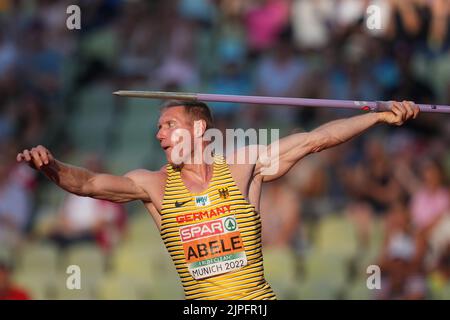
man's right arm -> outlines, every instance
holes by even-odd
[[[147,192],[141,186],[140,181],[147,172],[146,170],[135,170],[130,172],[123,176],[116,176],[108,174],[98,173],[93,172],[86,169],[69,165],[55,159],[48,149],[42,146],[38,146],[29,150],[25,150],[17,155],[17,162],[25,161],[33,168],[44,173],[53,182],[65,190],[76,195],[89,197],[121,203],[136,200],[141,200],[145,202],[150,202],[151,200]]]

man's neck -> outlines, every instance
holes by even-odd
[[[206,182],[210,180],[213,174],[213,166],[212,164],[208,164],[203,162],[204,163],[196,164],[184,164],[181,168],[181,172],[182,172],[184,176],[188,176],[190,178],[194,178],[194,179],[202,182]]]

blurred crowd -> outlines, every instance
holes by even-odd
[[[40,144],[47,146],[58,157],[80,153],[66,131],[76,110],[75,102],[79,92],[87,88],[105,84],[114,89],[136,88],[158,90],[358,100],[411,100],[419,103],[450,104],[450,0],[171,0],[159,1],[92,0],[0,0],[0,247],[19,248],[22,243],[33,240],[35,227],[41,208],[46,206],[40,193],[49,182],[29,168],[15,164],[15,155],[20,150]],[[372,226],[375,220],[382,221],[384,238],[378,257],[383,274],[383,287],[376,299],[439,298],[442,289],[450,284],[450,119],[442,114],[421,114],[419,118],[400,128],[380,126],[344,145],[303,159],[285,178],[265,186],[262,199],[263,239],[266,247],[289,247],[301,257],[306,250],[314,248],[315,230],[325,215],[341,214],[354,224],[358,247],[355,259],[362,255],[370,244]],[[55,220],[45,237],[64,250],[68,245],[85,241],[95,243],[106,251],[113,249],[126,229],[126,213],[124,207],[69,195],[55,211]],[[312,129],[330,120],[350,116],[356,113],[342,110],[241,105],[220,103],[212,104],[218,128],[280,128],[282,135]],[[81,30],[68,30],[66,8],[75,2],[81,7]],[[108,160],[105,154],[84,155],[85,165],[94,169],[108,171]],[[381,29],[367,28],[367,9],[372,3],[380,7]]]

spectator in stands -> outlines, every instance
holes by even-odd
[[[414,263],[414,258],[417,250],[415,237],[410,222],[408,209],[405,202],[397,201],[390,208],[386,225],[384,242],[380,259],[379,264],[382,274],[381,290],[377,290],[376,299],[402,300],[411,299],[424,299],[426,295],[426,285],[424,276],[422,270],[418,270]]]
[[[12,167],[16,166],[11,161],[4,149],[0,149],[0,177],[0,240],[1,246],[11,249],[17,248],[25,238],[25,229],[28,223],[31,211],[31,206],[32,204],[30,196],[25,187],[18,182],[15,176],[11,176]]]
[[[349,187],[354,200],[349,206],[349,213],[356,225],[358,237],[358,243],[362,254],[370,244],[371,228],[373,219],[377,216],[380,217],[385,216],[388,208],[395,200],[402,199],[404,195],[400,185],[396,180],[385,149],[380,137],[372,137],[366,144],[364,155],[353,169],[351,169],[348,175],[349,181]]]
[[[419,34],[421,27],[421,21],[420,17],[419,12],[422,7],[420,3],[421,1],[414,0],[409,2],[400,0],[390,0],[392,18],[388,28],[390,37],[400,40],[406,40],[406,41],[414,39]]]
[[[416,261],[417,265],[422,265],[427,269],[431,268],[438,258],[436,255],[442,251],[443,241],[445,245],[445,235],[450,231],[449,227],[450,209],[450,194],[447,186],[444,180],[444,172],[440,164],[434,160],[425,160],[421,165],[419,182],[415,184],[412,180],[410,184],[412,192],[411,209],[413,223],[417,230],[419,239],[419,246]]]
[[[45,134],[46,134],[47,119],[49,115],[47,108],[42,99],[35,95],[27,94],[16,103],[21,105],[19,109],[17,121],[18,131],[20,134],[20,141],[24,144],[34,144],[38,143],[46,138]]]
[[[261,219],[264,226],[262,230],[262,242],[265,247],[281,248],[283,249],[288,248],[294,244],[300,225],[300,203],[298,195],[292,187],[284,180],[278,180],[264,186],[261,198]]]
[[[8,77],[13,73],[18,61],[17,62],[18,56],[18,51],[15,43],[14,42],[14,38],[9,37],[3,25],[0,32],[0,82],[4,81]]]
[[[4,261],[0,261],[0,300],[29,300],[30,296],[27,291],[23,289],[16,286],[11,278],[12,272],[12,267],[8,263]]]
[[[328,0],[320,0],[316,1],[304,0],[294,0],[292,7],[292,24],[295,41],[297,46],[300,47],[319,49],[325,47],[330,39],[331,31],[327,25],[333,12],[333,2]]]
[[[430,273],[428,277],[428,281],[430,292],[430,299],[444,299],[448,300],[450,297],[450,242],[448,242],[446,248],[442,252],[438,260],[436,267]]]
[[[220,55],[220,69],[212,79],[208,89],[210,92],[214,92],[220,94],[229,94],[250,95],[253,90],[249,72],[248,72],[246,67],[245,52],[239,45],[240,44],[229,41],[221,45]],[[239,109],[239,105],[232,103],[211,103],[211,107],[217,117],[230,119],[234,119]],[[243,108],[242,113],[245,113],[247,108]]]
[[[264,0],[262,1],[251,1],[244,16],[245,18],[245,24],[247,31],[249,48],[252,53],[259,53],[274,46],[281,31],[287,27],[289,22],[289,18],[290,0]]]
[[[428,2],[430,9],[431,15],[428,39],[428,44],[430,48],[436,51],[440,51],[445,54],[450,48],[450,24],[447,22],[450,17],[450,3],[446,0],[435,0]]]
[[[259,95],[268,96],[295,97],[302,86],[302,82],[306,80],[307,65],[295,52],[291,42],[291,31],[287,29],[281,33],[272,53],[261,58],[258,63],[255,76],[256,80],[256,91]],[[288,107],[278,108],[265,107],[267,118],[271,120],[276,127],[284,129],[293,123],[295,116],[296,110]],[[282,126],[278,125],[283,122]]]
[[[317,155],[313,155],[309,158],[303,159],[302,163],[292,168],[292,174],[288,175],[286,183],[293,191],[294,196],[298,199],[294,205],[297,209],[297,215],[300,215],[297,219],[301,220],[301,232],[299,241],[296,245],[302,247],[315,245],[316,232],[322,217],[330,212],[330,208],[325,195],[327,191],[328,184],[325,166],[325,160],[321,157]]]
[[[17,110],[13,106],[12,104],[1,104],[0,107],[0,145],[6,142],[14,136],[16,125]]]
[[[448,189],[444,181],[444,172],[441,166],[437,161],[431,160],[426,160],[421,164],[420,181],[413,190],[411,205],[411,209],[413,222],[416,228],[420,231],[426,228],[431,228],[438,223],[441,218],[450,210],[450,197]]]
[[[48,31],[43,21],[35,19],[28,22],[21,32],[20,45],[19,66],[19,73],[25,77],[21,80],[27,90],[34,90],[43,95],[43,97],[49,101],[54,101],[61,89],[62,84],[61,80],[62,62],[62,54],[51,48],[45,39]]]

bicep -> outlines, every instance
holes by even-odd
[[[138,170],[127,173],[125,176],[116,176],[108,174],[97,174],[88,181],[85,192],[89,196],[98,199],[121,203],[136,200],[141,200],[145,202],[150,202],[151,200],[147,193],[140,185],[138,181],[139,172]]]
[[[258,155],[258,160],[255,167],[255,175],[261,175],[264,182],[272,181],[286,174],[297,162],[310,153],[318,151],[315,147],[316,143],[314,143],[316,133],[312,132],[306,133],[298,133],[290,135],[272,143],[266,147],[260,148]]]

